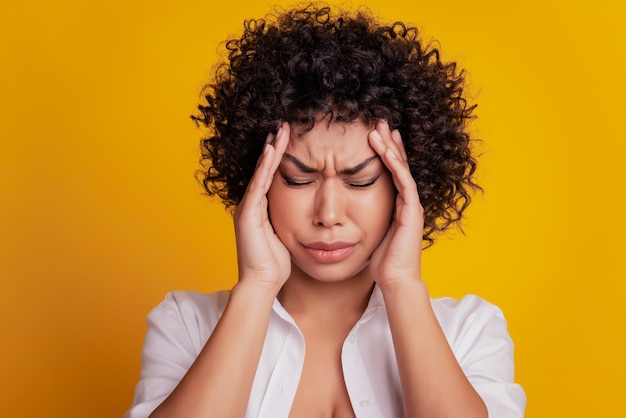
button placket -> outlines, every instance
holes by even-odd
[[[271,372],[267,386],[266,391],[256,416],[259,418],[287,418],[289,413],[298,384],[303,363],[305,350],[304,339],[300,331],[287,315],[284,321],[288,323],[287,332],[284,343],[281,348],[276,365]]]
[[[362,349],[361,345],[369,342],[367,330],[364,326],[372,317],[371,315],[363,321],[359,321],[347,336],[342,349],[342,364],[346,386],[351,400],[352,407],[357,418],[379,418],[386,416],[381,410],[381,406],[378,402],[376,393],[372,384],[371,377],[368,373],[362,353]]]

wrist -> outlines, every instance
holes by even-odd
[[[377,284],[386,301],[393,299],[404,298],[411,300],[420,300],[422,299],[430,301],[430,297],[426,283],[419,279],[412,279],[388,281],[384,282],[377,282]]]
[[[276,298],[281,288],[278,284],[274,283],[252,280],[244,280],[240,279],[233,287],[231,293],[232,296],[240,297],[248,297],[263,301],[263,300],[272,301]]]

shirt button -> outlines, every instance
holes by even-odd
[[[354,343],[356,339],[355,335],[353,334],[349,336],[349,341],[350,343]]]
[[[371,405],[370,401],[368,399],[364,399],[359,402],[359,406],[363,409],[369,409]]]

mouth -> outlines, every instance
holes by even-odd
[[[314,242],[302,245],[306,253],[318,263],[329,264],[340,262],[348,258],[352,254],[358,243],[338,242],[329,243],[323,242]]]

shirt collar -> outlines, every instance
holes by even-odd
[[[380,309],[385,309],[384,299],[381,291],[377,284],[375,284],[367,306],[363,314],[357,324],[362,324],[366,322]]]
[[[375,284],[367,306],[364,312],[358,322],[358,324],[362,324],[366,322],[380,309],[384,309],[385,307],[383,296],[379,287]],[[297,327],[295,321],[282,305],[276,297],[273,304],[273,311],[283,320]]]

